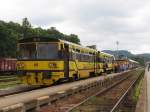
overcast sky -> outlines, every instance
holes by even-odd
[[[27,17],[34,27],[39,26],[46,28],[53,26],[62,32],[68,34],[73,33],[78,35],[83,45],[91,45],[96,44],[99,50],[108,49],[112,50],[116,50],[116,41],[119,41],[119,49],[124,50],[128,50],[133,53],[137,53],[150,52],[150,0],[0,0],[0,20],[9,21],[13,21],[21,23],[23,17]]]

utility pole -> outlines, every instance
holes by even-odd
[[[117,59],[119,59],[119,50],[118,49],[119,45],[119,41],[116,41],[117,49]]]

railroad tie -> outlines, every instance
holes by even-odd
[[[48,105],[50,101],[49,96],[43,96],[38,98],[37,97],[37,101],[36,110],[39,110],[42,105]]]

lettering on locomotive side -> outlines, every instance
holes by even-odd
[[[48,63],[49,68],[57,68],[57,64],[55,63],[50,62],[49,65]]]

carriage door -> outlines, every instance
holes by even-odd
[[[69,78],[69,47],[66,43],[65,45],[64,54],[64,76],[65,78]]]

